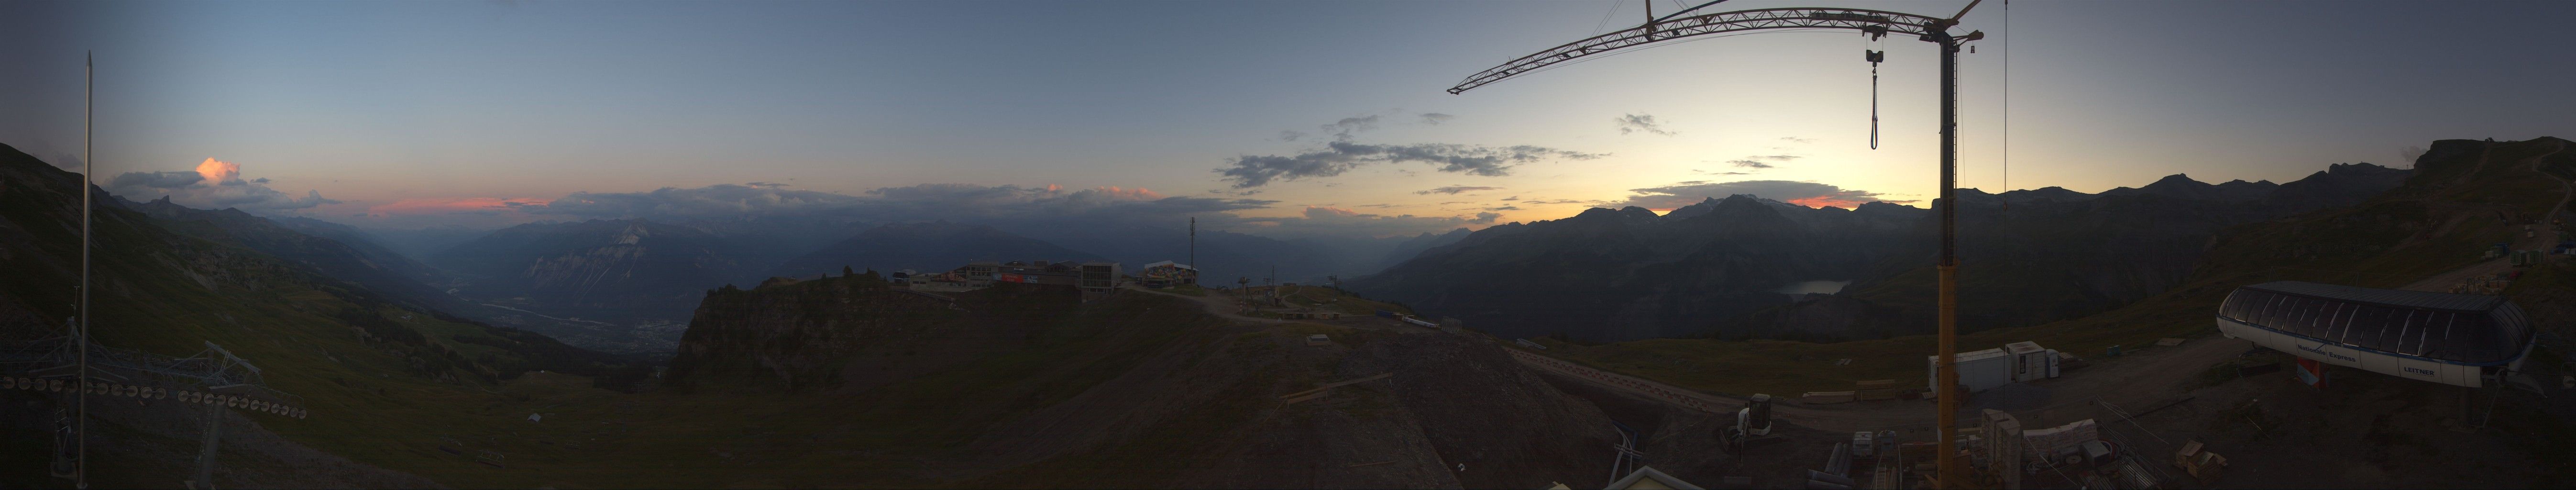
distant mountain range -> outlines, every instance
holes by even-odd
[[[1557,335],[1596,341],[1692,336],[1848,339],[1919,333],[1928,328],[1938,218],[1935,211],[1875,202],[1850,210],[1805,207],[1740,195],[1704,201],[1660,216],[1642,208],[1594,209],[1566,219],[1488,228],[1346,285],[1373,298],[1403,302],[1424,313],[1460,318],[1470,326],[1505,337]],[[2186,275],[2216,232],[2232,225],[2355,204],[2401,184],[2410,172],[2367,164],[2336,165],[2290,184],[2235,181],[2210,185],[2178,174],[2141,187],[2087,194],[2054,187],[1992,194],[1960,190],[1962,297],[1994,299],[1962,303],[1961,321],[1971,329],[2033,324],[2110,309],[2171,287]],[[1838,295],[1795,295],[1781,292],[1789,284],[1818,280],[1851,281]]]
[[[652,318],[685,317],[704,292],[727,283],[744,266],[741,251],[735,244],[696,228],[639,220],[594,220],[572,223],[529,224],[502,229],[431,255],[428,263],[465,276],[459,294],[487,301],[502,301],[543,314],[623,321]]]
[[[942,222],[889,224],[876,227],[791,260],[771,271],[770,276],[812,278],[818,274],[840,274],[844,267],[885,271],[910,269],[922,272],[944,272],[977,260],[1030,260],[1075,261],[1103,260],[1099,255],[1000,231],[989,226]]]
[[[807,217],[667,222],[652,220],[603,220],[529,223],[495,231],[430,252],[423,261],[441,273],[432,282],[448,285],[463,300],[501,309],[463,309],[479,319],[560,334],[580,346],[623,352],[667,349],[674,345],[697,297],[725,285],[750,286],[772,276],[806,278],[852,269],[945,271],[976,260],[1111,260],[1133,267],[1156,261],[1191,262],[1190,235],[1185,228],[1141,227],[1114,228],[1026,225],[1014,229],[955,222],[873,223]],[[1444,234],[1374,239],[1277,239],[1217,230],[1198,231],[1196,258],[1210,285],[1231,285],[1236,278],[1250,278],[1256,284],[1276,270],[1282,282],[1321,282],[1326,276],[1355,277],[1419,251],[1466,237],[1463,229]],[[327,226],[311,225],[319,233],[343,233]],[[435,229],[420,234],[444,236]]]

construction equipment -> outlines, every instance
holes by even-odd
[[[2225,457],[2205,450],[2204,442],[2193,438],[2175,454],[2174,464],[2205,486],[2213,484],[2219,477],[2227,462]]]
[[[1857,31],[1872,40],[1891,35],[1912,35],[1936,45],[1939,53],[1940,133],[1939,166],[1940,252],[1936,263],[1938,275],[1938,328],[1936,386],[1958,385],[1950,361],[1956,357],[1956,307],[1957,303],[1956,210],[1957,166],[1957,57],[1970,42],[1985,38],[1981,30],[1956,35],[1949,31],[1982,0],[1974,0],[1952,17],[1942,18],[1880,10],[1806,7],[1757,9],[1700,14],[1701,10],[1726,0],[1715,0],[1659,17],[1650,13],[1642,25],[1564,44],[1478,72],[1447,91],[1454,94],[1585,57],[1670,40],[1687,40],[1707,35],[1769,30],[1805,30],[1836,29]],[[1959,396],[1939,397],[1936,415],[1939,430],[1955,430]],[[1943,449],[1935,456],[1944,475],[1959,471],[1949,437],[1935,437]],[[1882,62],[1884,53],[1864,57],[1870,62]],[[1956,485],[1963,479],[1942,478],[1943,484]]]
[[[1746,449],[1780,441],[1782,437],[1772,435],[1771,408],[1774,398],[1766,394],[1754,394],[1737,413],[1735,425],[1721,429],[1720,440],[1731,454],[1742,454]]]

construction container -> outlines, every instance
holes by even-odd
[[[2057,351],[2042,348],[2034,342],[2025,341],[2008,344],[2005,348],[2012,356],[2013,370],[2011,378],[2012,382],[2024,382],[2056,377],[2058,373],[2057,364]]]
[[[1958,383],[1969,392],[1980,392],[2013,382],[2014,365],[2013,358],[2005,349],[1996,348],[1970,352],[1958,353],[1954,364],[1958,377]],[[1939,356],[1927,356],[1927,388],[1935,393],[1942,392],[1938,378]]]

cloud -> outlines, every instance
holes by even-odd
[[[1375,129],[1380,116],[1374,115],[1344,118],[1333,123],[1318,126],[1321,132],[1334,136],[1336,140],[1347,140],[1357,133]]]
[[[1284,130],[1280,132],[1278,139],[1285,141],[1295,141],[1308,135],[1302,132],[1291,130]]]
[[[1745,168],[1773,168],[1774,166],[1771,162],[1784,162],[1803,158],[1799,155],[1778,154],[1780,155],[1759,155],[1747,156],[1740,159],[1728,160],[1722,162]]]
[[[1613,120],[1621,134],[1628,134],[1639,131],[1660,135],[1669,136],[1678,134],[1664,129],[1654,116],[1643,114],[1626,114]]]
[[[1231,167],[1214,169],[1233,183],[1231,187],[1239,189],[1262,186],[1277,180],[1293,180],[1335,176],[1362,166],[1379,163],[1427,163],[1436,165],[1439,171],[1484,176],[1505,176],[1513,165],[1551,159],[1587,160],[1607,155],[1580,152],[1525,145],[1502,147],[1431,143],[1404,145],[1374,145],[1335,141],[1323,149],[1290,156],[1241,156],[1230,160]]]
[[[438,212],[518,210],[532,215],[582,219],[640,218],[678,222],[775,217],[825,218],[864,222],[913,222],[938,220],[989,225],[1019,233],[1047,234],[1047,230],[1118,230],[1141,226],[1177,227],[1195,217],[1203,229],[1225,229],[1284,238],[1307,236],[1383,236],[1445,230],[1473,224],[1467,216],[1380,215],[1327,206],[1308,206],[1292,216],[1256,217],[1242,214],[1274,207],[1279,201],[1224,197],[1174,196],[1143,188],[1108,186],[1078,189],[1055,185],[1033,186],[947,183],[884,187],[848,194],[724,184],[695,188],[665,188],[644,192],[577,192],[552,200],[504,199],[460,199],[453,202],[421,202],[383,209],[390,214]],[[1391,207],[1381,204],[1356,207]]]
[[[1815,140],[1811,138],[1789,137],[1782,137],[1778,140],[1784,141],[1788,141],[1801,144],[1814,142]]]
[[[1494,190],[1503,189],[1499,187],[1479,186],[1454,186],[1447,186],[1421,191],[1416,191],[1415,194],[1422,195],[1427,195],[1436,193],[1440,194],[1453,195],[1464,192]]]
[[[1477,224],[1493,224],[1502,214],[1491,212],[1478,212],[1475,219],[1465,221],[1468,223]]]
[[[1882,199],[1879,193],[1855,189],[1844,189],[1834,185],[1811,182],[1772,180],[1753,180],[1718,183],[1680,184],[1652,188],[1632,189],[1634,195],[1605,207],[1637,206],[1652,209],[1671,209],[1697,203],[1708,198],[1721,198],[1733,195],[1742,194],[1811,207],[1833,207],[1850,208],[1869,202],[1911,203],[1915,201]]]
[[[1520,207],[1507,205],[1505,206],[1500,206],[1485,208],[1484,209],[1488,211],[1511,211],[1520,210]]]
[[[679,188],[667,187],[648,192],[632,193],[608,193],[574,192],[528,211],[532,213],[569,215],[590,218],[649,218],[672,219],[751,216],[803,215],[850,209],[860,204],[857,197],[816,191],[790,190],[775,186],[719,184],[697,188]]]
[[[1726,172],[1712,172],[1701,170],[1693,170],[1693,172],[1697,173],[1713,175],[1749,175],[1753,172],[1732,171]]]
[[[1508,197],[1500,199],[1502,201],[1515,201],[1520,199],[1520,197],[1516,195],[1514,196]]]
[[[1438,125],[1455,118],[1457,116],[1441,113],[1424,113],[1417,115],[1423,124]]]
[[[857,195],[726,184],[694,188],[664,188],[646,192],[614,193],[578,192],[526,209],[528,213],[590,219],[637,218],[682,221],[697,219],[737,219],[767,217],[824,217],[876,222],[900,222],[944,220],[1005,226],[1026,225],[1130,226],[1140,224],[1170,225],[1198,215],[1203,222],[1216,223],[1232,218],[1227,212],[1265,208],[1277,202],[1268,200],[1172,196],[1148,189],[1107,186],[1074,190],[1057,185],[1026,187],[1014,185],[934,184],[876,188]]]
[[[236,208],[249,211],[285,212],[341,202],[320,196],[317,191],[308,190],[306,196],[299,198],[268,187],[269,179],[263,178],[244,181],[240,176],[241,165],[209,158],[190,171],[127,172],[109,179],[103,188],[111,193],[138,200],[148,200],[166,196],[175,203],[191,207],[210,209]]]
[[[1458,216],[1381,215],[1327,206],[1306,206],[1297,217],[1279,218],[1275,217],[1243,218],[1243,223],[1253,227],[1250,231],[1262,234],[1364,236],[1377,237],[1446,230],[1474,224],[1490,224],[1490,220],[1484,221]]]
[[[220,161],[213,158],[208,158],[196,168],[196,172],[202,176],[205,181],[214,182],[220,185],[228,185],[239,180],[239,165],[233,163]]]

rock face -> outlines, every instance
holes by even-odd
[[[1491,227],[1375,274],[1348,282],[1350,288],[1371,297],[1402,302],[1429,315],[1454,317],[1496,336],[1523,337],[1562,333],[1574,339],[1613,341],[1682,336],[1761,337],[1835,340],[1921,333],[1930,329],[1939,216],[1932,210],[1872,202],[1852,210],[1807,208],[1743,195],[1686,206],[1660,216],[1643,209],[1592,209],[1568,219]],[[2235,181],[2210,185],[2176,174],[2145,186],[2087,194],[2056,187],[1991,194],[1968,189],[1958,191],[1962,272],[1962,324],[1972,329],[2034,324],[2107,310],[2180,284],[2218,231],[2235,225],[2356,203],[2400,185],[2411,172],[2366,164],[2337,165],[2290,184]],[[1778,293],[1785,284],[1812,280],[1853,280],[1834,300]]]

